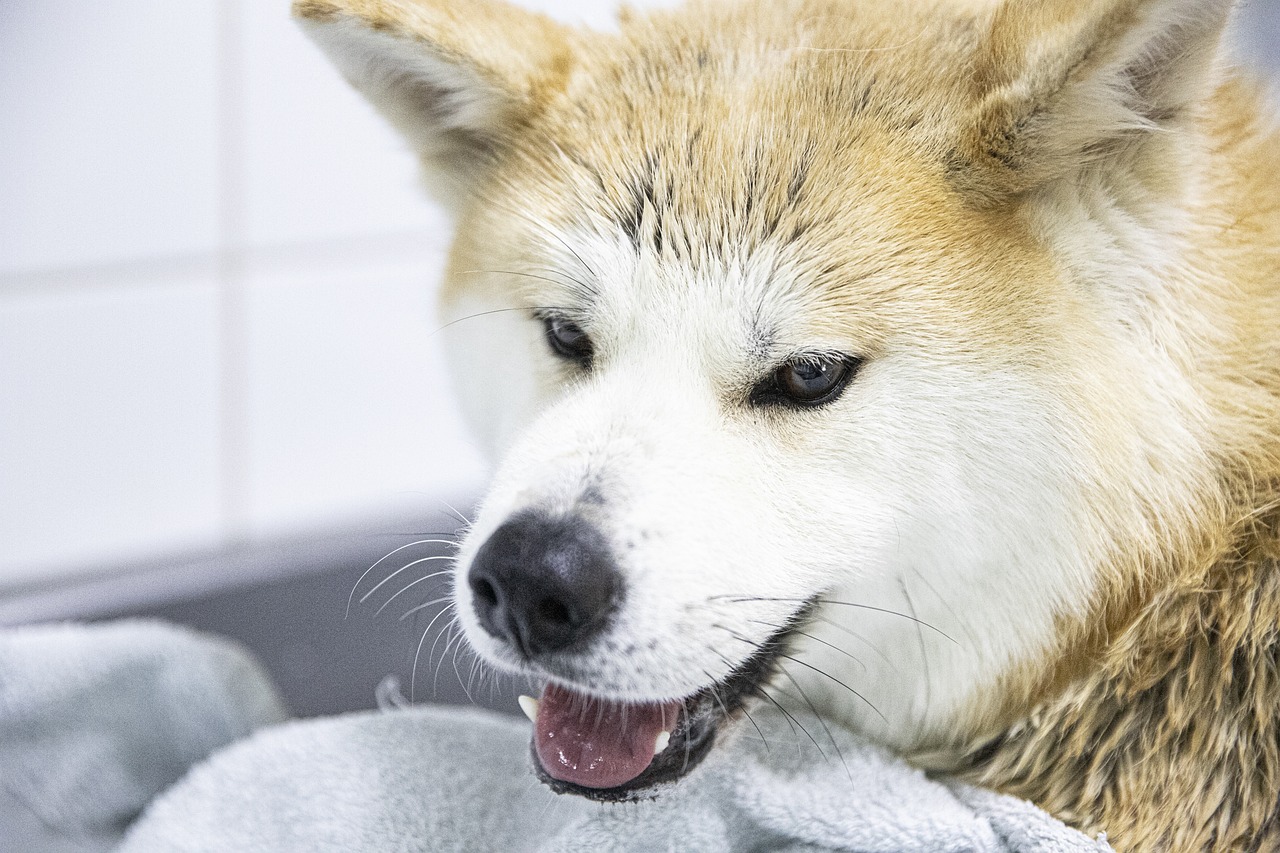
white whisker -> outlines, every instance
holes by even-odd
[[[378,560],[363,573],[353,586],[348,599],[345,617],[349,617],[349,613],[354,596],[359,586],[367,576],[383,562],[399,552],[411,547],[424,544],[444,544],[456,546],[456,542],[438,539],[422,539],[398,547],[389,552]]]
[[[461,523],[464,527],[468,529],[472,526],[473,522],[445,500],[439,500]]]
[[[411,672],[411,682],[410,701],[411,703],[415,700],[416,678],[420,655],[426,638],[437,620],[451,609],[451,605],[444,608],[430,620],[423,632],[416,649]]]
[[[437,598],[416,606],[412,608],[400,617],[398,621],[403,621],[416,613],[428,608],[444,602],[450,602],[453,596],[450,594]]]
[[[377,609],[374,614],[375,618],[393,602],[397,598],[405,592],[417,585],[432,579],[442,573],[434,573],[425,576],[408,584],[392,596]]]

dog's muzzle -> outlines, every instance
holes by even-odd
[[[540,777],[557,792],[578,794],[599,800],[627,800],[645,796],[656,786],[682,777],[709,752],[719,725],[735,715],[767,679],[792,627],[804,619],[807,606],[723,680],[683,699],[663,702],[618,701],[591,695],[563,682],[547,684],[539,701],[524,696],[522,706],[534,724],[532,750]],[[555,517],[529,511],[515,515],[495,531],[476,553],[466,578],[481,627],[536,672],[556,673],[556,664],[586,650],[606,631],[625,594],[625,583],[604,537],[592,523],[574,515]]]
[[[575,515],[556,518],[526,511],[511,518],[491,535],[475,556],[467,577],[477,618],[485,631],[531,665],[554,672],[554,659],[586,650],[604,631],[623,598],[624,584],[606,541],[593,524]],[[642,776],[669,741],[681,717],[682,702],[648,703],[608,701],[558,685],[548,685],[541,699],[527,708],[535,724],[533,749],[541,769],[552,782],[590,790],[614,789]]]

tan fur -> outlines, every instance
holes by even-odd
[[[1068,437],[1089,465],[1071,473],[1092,540],[1093,595],[1061,606],[1053,647],[1014,663],[942,732],[931,732],[907,748],[918,760],[1030,799],[1081,829],[1107,832],[1116,850],[1280,850],[1280,214],[1280,144],[1253,85],[1214,59],[1227,4],[1181,0],[1039,0],[1007,4],[814,0],[696,3],[681,12],[626,16],[620,34],[584,36],[491,1],[299,0],[295,12],[313,23],[345,18],[414,42],[479,75],[505,106],[493,125],[468,129],[465,185],[445,302],[478,288],[513,287],[510,279],[475,280],[475,269],[536,269],[542,257],[526,214],[568,229],[623,222],[638,244],[701,269],[766,250],[809,287],[828,317],[870,357],[908,342],[940,361],[967,358],[1040,376],[1061,410],[1090,428]],[[1104,281],[1090,264],[1105,249],[1130,260]],[[1073,219],[1105,223],[1095,244],[1078,234]],[[438,145],[422,144],[430,165],[439,170]],[[517,282],[536,301],[537,281]]]
[[[1201,208],[1192,212],[1197,233],[1187,258],[1187,272],[1202,276],[1169,307],[1173,321],[1206,328],[1203,341],[1181,341],[1212,414],[1210,445],[1218,474],[1201,497],[1202,513],[1151,552],[1122,554],[1111,567],[1114,580],[1089,619],[1065,630],[1067,651],[1058,661],[1029,668],[1027,688],[1012,689],[1030,713],[991,741],[974,747],[967,759],[975,779],[1030,799],[1078,826],[1107,831],[1117,850],[1270,850],[1280,848],[1280,446],[1280,325],[1280,183],[1274,170],[1278,143],[1270,129],[1255,123],[1259,97],[1249,84],[1231,80],[1219,87],[1200,121],[1211,147]],[[1067,679],[1053,677],[1057,667],[1070,670]],[[1021,714],[1015,703],[1005,713]]]
[[[973,779],[1032,800],[1071,824],[1093,831],[1106,831],[1118,850],[1273,850],[1280,842],[1276,800],[1280,787],[1280,687],[1278,618],[1280,614],[1280,512],[1275,511],[1240,523],[1232,538],[1206,546],[1206,556],[1190,562],[1177,578],[1138,600],[1127,615],[1129,621],[1091,652],[1088,670],[995,739],[978,747],[968,758]]]

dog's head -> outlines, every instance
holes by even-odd
[[[581,33],[493,0],[299,0],[295,11],[352,81],[414,142],[459,225],[444,292],[456,387],[499,462],[495,480],[461,552],[454,587],[465,634],[486,661],[547,680],[533,739],[541,770],[552,786],[605,799],[629,798],[686,772],[751,697],[823,711],[903,749],[926,749],[990,723],[1043,685],[1121,582],[1108,574],[1163,536],[1155,504],[1191,512],[1206,468],[1184,353],[1168,347],[1163,279],[1175,265],[1187,161],[1171,141],[1203,95],[1228,2],[1176,0],[903,3],[802,0],[702,3],[680,12],[624,18],[619,34]]]

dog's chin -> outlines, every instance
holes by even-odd
[[[757,651],[720,680],[706,686],[682,701],[667,703],[629,703],[595,699],[585,692],[577,694],[571,684],[556,683],[547,687],[539,707],[530,748],[533,763],[539,779],[557,793],[577,795],[600,802],[617,802],[651,799],[695,769],[712,750],[723,728],[738,724],[749,701],[763,695],[763,689],[775,673],[779,657],[785,653],[793,634],[813,611],[812,603],[790,618],[785,627],[759,643]],[[674,718],[666,743],[644,766],[645,754],[637,759],[630,746],[653,743],[651,730],[658,730],[657,717]],[[557,728],[554,722],[543,718],[557,715],[578,718],[577,726],[589,732],[585,738]],[[589,741],[586,750],[597,749],[588,756],[579,750],[583,743],[575,743],[566,750],[554,741],[558,735],[563,740]],[[617,763],[629,765],[621,770],[606,766],[615,759],[608,750],[618,753]],[[628,726],[645,732],[638,740],[625,730]],[[598,750],[598,742],[613,743],[608,749]],[[623,731],[607,731],[610,725],[620,727]],[[649,729],[643,729],[646,718],[651,722]],[[591,765],[585,772],[580,764]]]

